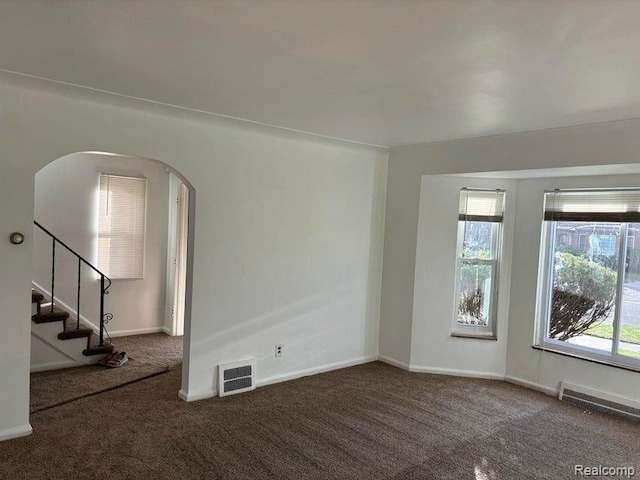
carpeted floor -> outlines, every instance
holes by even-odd
[[[574,464],[640,467],[640,426],[597,413],[590,414],[548,396],[502,382],[411,373],[377,362],[265,387],[244,394],[189,403],[181,402],[176,395],[180,387],[180,369],[114,390],[31,415],[34,432],[31,436],[0,443],[0,478],[15,479],[264,479],[518,479],[533,478],[550,479],[573,478]]]
[[[172,337],[162,333],[113,338],[113,344],[117,351],[126,351],[130,360],[120,367],[112,369],[97,365],[86,366],[31,374],[30,397],[30,408],[31,414],[70,401],[91,395],[158,374],[165,373],[168,369],[177,365],[182,361],[182,337]]]

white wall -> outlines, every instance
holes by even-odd
[[[514,260],[512,271],[512,296],[507,357],[507,376],[524,384],[530,383],[547,391],[556,391],[561,381],[565,380],[571,383],[633,399],[640,400],[640,382],[637,373],[622,370],[551,353],[547,353],[531,348],[534,337],[534,321],[536,313],[536,296],[541,238],[543,203],[543,194],[545,189],[566,188],[614,187],[640,186],[640,175],[610,176],[597,175],[581,177],[558,177],[524,180],[518,181],[518,194],[513,256]]]
[[[146,218],[144,278],[135,280],[114,280],[105,301],[106,311],[114,315],[107,327],[109,333],[116,336],[160,331],[164,325],[169,201],[169,174],[162,164],[144,158],[104,155],[93,153],[79,153],[63,157],[45,166],[35,177],[35,193],[34,218],[79,254],[97,267],[97,238],[98,210],[97,197],[100,173],[147,178],[147,205]],[[63,248],[58,247],[56,257],[56,296],[75,311],[77,295],[77,259]],[[36,227],[34,231],[34,281],[49,291],[51,287],[51,239]],[[81,315],[95,326],[99,325],[99,284],[93,271],[83,265],[81,291]]]
[[[415,277],[414,283],[410,369],[414,371],[470,375],[503,378],[506,372],[506,355],[509,312],[511,257],[516,199],[516,181],[501,179],[480,179],[438,175],[439,176],[422,176],[417,239]],[[506,189],[505,215],[503,225],[503,247],[498,278],[498,299],[496,325],[496,340],[452,337],[454,310],[458,214],[460,189],[464,187],[476,188]]]
[[[482,138],[393,148],[390,154],[388,177],[383,283],[380,328],[380,355],[408,364],[411,340],[420,194],[421,175],[457,174],[509,178],[584,175],[586,166],[594,174],[639,172],[640,120],[631,120],[602,124]],[[524,248],[537,259],[539,235],[516,234],[514,238],[514,267],[512,275],[507,356],[507,376],[550,391],[556,389],[558,382],[571,374],[577,383],[610,393],[637,399],[640,395],[640,386],[634,373],[552,354],[532,352],[533,335],[527,330],[535,321],[530,310],[520,310],[520,292],[535,293],[537,272],[530,262],[521,267],[520,260]],[[531,201],[526,188],[518,187],[518,206]],[[519,217],[516,227],[522,222],[530,221]],[[601,180],[595,177],[596,185]]]
[[[77,366],[81,365],[72,358],[66,355],[32,333],[31,336],[31,371],[35,372]]]
[[[35,172],[57,158],[79,151],[103,151],[162,160],[182,173],[196,190],[195,237],[191,324],[185,333],[187,347],[183,369],[183,394],[191,399],[214,394],[216,365],[221,361],[256,356],[258,381],[264,383],[308,372],[371,360],[377,356],[382,247],[388,151],[167,108],[2,74],[0,78],[0,142],[4,151],[0,169],[0,216],[4,230],[0,237],[0,295],[2,331],[0,338],[0,439],[28,432],[29,330],[32,237],[20,246],[9,245],[8,236],[12,231],[32,232]],[[284,356],[274,359],[274,343],[284,344]]]

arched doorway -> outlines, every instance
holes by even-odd
[[[70,401],[102,389],[111,388],[162,373],[163,367],[179,368],[188,362],[195,202],[195,189],[182,174],[163,162],[151,159],[101,152],[79,152],[56,159],[38,171],[35,178],[33,282],[37,293],[45,297],[40,301],[34,297],[33,314],[40,317],[32,322],[31,370],[48,372],[42,377],[54,377],[54,371],[62,368],[93,365],[91,388],[79,388],[60,397],[46,398],[35,405],[32,397],[32,411],[55,404],[57,400]],[[119,365],[109,365],[109,369],[122,367],[119,381],[114,374],[108,383],[97,374],[97,362],[108,358],[111,350],[121,353]],[[180,339],[152,345],[153,334],[158,339],[166,334]],[[182,362],[176,362],[177,344]],[[86,348],[71,347],[86,342]]]

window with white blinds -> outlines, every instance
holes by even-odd
[[[629,222],[640,222],[640,189],[603,189],[599,190],[555,190],[545,192],[545,206],[544,219],[548,221],[574,221]]]
[[[140,178],[101,174],[100,179],[99,212],[98,259],[98,268],[112,279],[143,279],[144,265],[144,248],[146,201],[146,178]]]
[[[478,190],[463,188],[460,194],[459,205],[459,221],[473,221],[496,222],[501,222],[503,218],[504,208],[504,200],[505,192],[502,190]]]

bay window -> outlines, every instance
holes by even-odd
[[[536,344],[542,347],[616,365],[640,368],[640,248],[636,248],[635,238],[640,232],[640,189],[601,189],[597,190],[553,190],[545,193],[541,275],[538,310]]]

